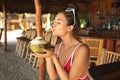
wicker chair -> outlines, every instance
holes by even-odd
[[[104,39],[103,41],[103,39],[99,39],[87,38],[82,38],[82,42],[88,45],[90,49],[90,62],[92,63],[96,63],[94,64],[99,65],[100,63],[101,53],[103,46]]]

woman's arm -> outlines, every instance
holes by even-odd
[[[70,70],[69,76],[69,80],[76,80],[80,78],[83,78],[87,73],[88,72],[89,60],[90,53],[89,48],[87,45],[84,44],[80,46],[76,51],[74,57],[73,63]]]
[[[48,74],[50,78],[50,80],[55,80],[57,77],[58,76],[56,72],[54,64],[52,60],[51,55],[52,55],[56,56],[57,54],[57,52],[59,44],[57,44],[54,50],[54,53],[53,53],[49,51],[48,50],[46,55],[50,53],[50,56],[46,57],[45,56],[46,62],[46,67]],[[57,60],[57,57],[56,58]]]
[[[50,78],[50,80],[55,80],[57,76],[57,74],[55,72],[55,68],[53,63],[51,57],[47,57],[45,58],[46,60],[46,67],[48,74]]]
[[[52,56],[52,59],[55,66],[58,74],[61,80],[70,80],[68,78],[68,74],[63,67],[58,60],[56,56]]]
[[[55,48],[54,53],[48,50],[44,49],[42,50],[47,53],[45,54],[41,54],[43,55],[38,54],[40,55],[38,56],[45,57],[46,61],[46,68],[49,76],[51,80],[55,80],[59,74],[59,77],[63,80],[68,80],[68,74],[64,69],[62,65],[60,63],[56,55],[57,55],[58,45],[60,44],[57,44]],[[56,69],[56,71],[55,72],[55,67]],[[56,76],[56,72],[57,71],[57,74]]]

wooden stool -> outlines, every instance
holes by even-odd
[[[0,46],[1,44],[1,38],[2,36],[3,28],[0,28]]]
[[[38,61],[39,61],[37,56],[33,53],[30,53],[29,64],[32,64],[32,68],[38,68]]]

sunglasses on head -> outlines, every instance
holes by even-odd
[[[67,12],[71,12],[72,10],[74,18],[74,22],[73,26],[75,26],[76,21],[75,16],[75,9],[73,8],[68,8],[64,11]]]

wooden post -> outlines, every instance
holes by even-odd
[[[117,41],[116,39],[115,51],[116,52],[120,53],[120,39],[118,39]]]
[[[42,36],[42,26],[41,13],[41,5],[40,0],[34,0],[36,12],[36,25],[37,29],[36,27],[37,32],[37,36]]]
[[[5,2],[3,0],[2,6],[4,18],[4,51],[7,51],[7,20],[6,7]]]
[[[112,51],[116,50],[115,49],[115,47],[114,40],[110,39],[107,39],[106,42],[106,49]]]
[[[43,36],[42,33],[42,26],[41,13],[41,4],[40,0],[34,0],[36,13],[36,26],[37,36]],[[44,58],[40,58],[39,61],[39,80],[45,80],[45,72],[46,74],[45,67],[45,62]]]

